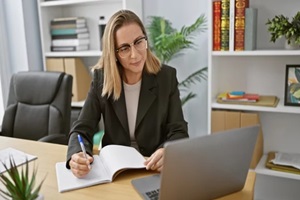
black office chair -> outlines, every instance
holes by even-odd
[[[8,101],[7,107],[5,111],[2,126],[2,131],[0,135],[25,139],[36,140],[46,142],[62,144],[67,144],[67,138],[70,128],[71,104],[73,77],[63,72],[47,72],[43,71],[37,72],[30,71],[28,72],[20,72],[13,75],[11,79]]]

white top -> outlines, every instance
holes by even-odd
[[[140,91],[141,85],[141,80],[136,83],[137,84],[129,85],[124,82],[123,82],[125,97],[126,106],[127,110],[127,114],[129,129],[130,137],[132,141],[135,140],[135,136],[134,136],[136,121],[137,113],[139,98]]]

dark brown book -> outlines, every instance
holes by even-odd
[[[244,50],[245,36],[245,9],[249,7],[249,0],[235,0],[235,19],[234,42],[234,50],[237,51],[242,51]]]
[[[221,49],[221,1],[214,1],[213,4],[213,51],[220,51]]]

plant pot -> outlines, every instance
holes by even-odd
[[[288,40],[286,38],[285,43],[285,49],[288,50],[293,50],[300,49],[300,48],[299,44],[297,44],[295,43],[295,39],[291,39],[290,42],[290,44],[288,44]]]

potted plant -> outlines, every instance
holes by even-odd
[[[44,180],[38,185],[35,188],[37,169],[36,171],[35,167],[31,174],[29,171],[29,162],[27,159],[24,167],[19,171],[14,160],[12,156],[10,156],[9,159],[9,165],[6,164],[2,162],[2,164],[6,170],[6,172],[1,174],[0,175],[0,182],[5,186],[6,190],[0,188],[0,196],[4,198],[4,199],[21,200],[39,200],[43,199],[43,196],[39,194],[42,184]]]
[[[183,50],[190,49],[194,48],[193,36],[197,33],[202,32],[206,30],[206,19],[204,15],[200,15],[192,25],[188,26],[183,26],[179,31],[172,27],[171,21],[159,16],[151,16],[149,25],[147,27],[149,43],[151,49],[161,61],[163,64],[167,64],[170,60],[177,56],[182,55]],[[181,102],[183,106],[187,101],[197,96],[192,92],[188,92],[190,85],[202,80],[206,80],[207,76],[206,73],[207,67],[198,70],[190,75],[185,79],[179,83],[179,89],[181,93],[186,92],[188,93],[181,98]]]
[[[292,21],[289,21],[289,18],[283,15],[277,15],[273,18],[268,20],[266,24],[267,26],[268,24],[268,30],[271,34],[271,39],[270,41],[274,42],[278,39],[282,37],[285,37],[286,41],[287,44],[295,47],[299,47],[300,43],[300,12],[298,12],[292,19]]]

